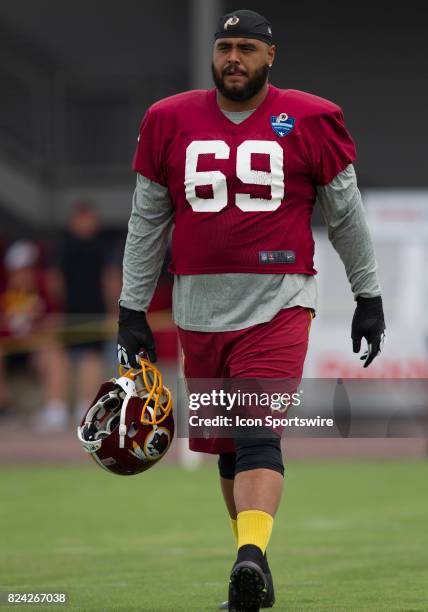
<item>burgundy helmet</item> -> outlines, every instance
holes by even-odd
[[[147,470],[163,457],[169,448],[174,435],[174,425],[171,392],[163,384],[162,374],[153,364],[140,357],[140,370],[119,370],[120,377],[103,383],[77,431],[77,435],[85,450],[105,470],[120,475],[133,475]]]

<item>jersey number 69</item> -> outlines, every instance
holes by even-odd
[[[253,198],[248,193],[236,193],[235,200],[236,206],[245,212],[274,211],[279,207],[284,196],[283,149],[276,141],[246,140],[237,147],[236,164],[236,175],[243,183],[270,186],[271,192],[271,199]],[[220,170],[206,171],[197,171],[198,157],[202,154],[213,154],[216,159],[228,159],[230,154],[230,148],[227,143],[221,140],[209,140],[205,141],[194,141],[189,144],[186,151],[185,186],[186,199],[195,212],[217,212],[226,207],[228,200],[228,194],[226,177]],[[251,169],[251,155],[254,153],[268,154],[270,158],[270,172]],[[212,185],[213,198],[201,198],[196,195],[196,186]]]

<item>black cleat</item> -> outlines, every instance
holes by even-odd
[[[260,609],[273,608],[275,601],[275,596],[273,582],[272,577],[268,563],[266,557],[264,557],[263,562],[262,569],[266,580],[267,586],[267,590],[264,597],[263,601],[260,605]],[[219,609],[225,610],[229,610],[229,603],[230,602],[226,601],[219,605]]]
[[[266,596],[267,590],[267,581],[261,568],[257,563],[247,560],[234,564],[230,578],[228,608],[229,612],[259,612],[261,606]]]

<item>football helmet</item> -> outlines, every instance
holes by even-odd
[[[148,470],[163,457],[169,448],[174,435],[174,425],[171,394],[168,388],[164,386],[161,372],[150,362],[140,356],[139,361],[140,368],[126,370],[119,366],[119,378],[111,380],[102,384],[95,398],[77,430],[77,436],[83,447],[101,468],[119,475],[133,475]]]

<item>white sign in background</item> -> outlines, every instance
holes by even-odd
[[[428,252],[428,192],[390,191],[367,191],[363,196],[372,235],[374,240],[379,269],[379,277],[382,290],[387,330],[387,338],[382,355],[373,362],[369,368],[364,369],[357,355],[352,352],[351,325],[355,304],[342,263],[323,230],[315,234],[316,247],[315,266],[318,270],[319,308],[311,329],[310,342],[304,373],[304,377],[325,378],[428,378],[428,276],[427,272]]]

